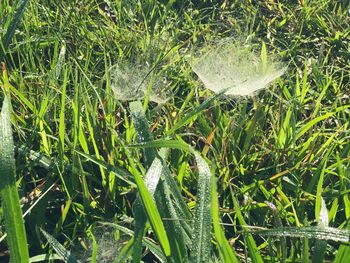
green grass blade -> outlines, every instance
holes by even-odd
[[[158,187],[155,197],[157,206],[163,218],[170,218],[170,220],[164,220],[164,225],[167,232],[171,249],[171,259],[169,258],[168,262],[187,262],[188,258],[186,244],[190,243],[187,230],[189,228],[186,221],[186,217],[182,211],[181,206],[177,206],[177,202],[183,202],[183,200],[175,199],[172,192],[179,188],[176,184],[174,188],[170,187],[165,179],[160,181]],[[162,177],[172,177],[169,169],[165,168],[164,172]]]
[[[302,243],[302,262],[304,263],[308,263],[310,262],[309,247],[309,239],[307,238],[303,238]]]
[[[335,258],[334,263],[342,263],[347,261],[350,257],[350,246],[348,244],[344,244],[340,246]],[[350,224],[349,226],[348,224],[348,230],[349,228]]]
[[[211,214],[211,180],[212,178],[210,168],[206,162],[198,153],[194,152],[198,168],[198,189],[195,209],[193,223],[193,234],[192,238],[191,249],[190,262],[209,262],[211,254]]]
[[[179,222],[176,221],[174,222],[177,234],[182,235],[185,239],[188,245],[192,236],[192,231],[191,227],[189,223],[192,218],[192,216],[188,209],[188,207],[184,200],[179,187],[172,176],[168,168],[164,165],[164,172],[162,178],[164,175],[164,181],[160,181],[162,189],[164,189],[164,193],[161,191],[156,196],[157,205],[161,206],[161,202],[166,203],[165,211],[166,209],[172,218],[179,219]],[[189,145],[181,141],[171,140],[157,140],[148,142],[130,146],[128,147],[158,148],[162,147],[180,149],[189,152],[193,153],[193,151]],[[180,249],[182,248],[178,247],[179,255],[182,254]],[[180,232],[185,231],[181,234],[179,234],[179,230]],[[181,226],[179,229],[179,225]]]
[[[283,226],[279,213],[278,209],[273,203],[265,201],[265,204],[267,204],[269,208],[273,211],[274,222],[274,226],[277,227],[281,227]],[[280,237],[280,245],[279,245],[281,252],[281,262],[285,262],[287,257],[287,245],[285,237]]]
[[[133,148],[155,148],[153,147],[160,148],[170,148],[182,150],[189,152],[192,152],[191,147],[187,144],[181,141],[175,140],[165,140],[159,139],[161,140],[155,140],[150,142],[144,143],[140,143],[132,145],[128,145],[128,147]]]
[[[29,262],[31,263],[38,262],[47,262],[51,260],[52,261],[57,260],[61,260],[61,257],[60,256],[56,254],[52,255],[46,254],[39,254],[41,255],[37,255],[33,257],[31,257]]]
[[[91,162],[108,171],[109,172],[113,172],[117,178],[126,183],[132,187],[136,187],[136,184],[133,182],[134,180],[133,176],[127,171],[124,169],[114,166],[113,166],[102,160],[100,160],[95,157],[84,153],[77,150],[75,150],[76,153],[84,157],[87,161]]]
[[[142,203],[139,197],[140,196],[138,196],[133,206],[133,212],[135,220],[134,228],[134,232],[133,253],[133,263],[137,263],[141,261],[142,253],[142,240],[144,236],[147,220],[147,216],[143,208]]]
[[[142,203],[144,208],[153,230],[162,248],[165,255],[168,256],[170,255],[170,246],[169,241],[167,237],[165,229],[158,210],[149,191],[147,189],[146,185],[143,180],[141,175],[136,168],[133,159],[130,155],[126,149],[126,152],[127,157],[130,162],[135,180],[137,185]]]
[[[259,252],[253,237],[249,232],[247,235],[247,243],[249,255],[251,258],[252,262],[257,263],[263,263],[263,260]],[[237,218],[239,222],[242,226],[244,230],[247,230],[247,225],[244,219],[237,201],[233,195],[232,197]]]
[[[148,171],[145,178],[145,184],[150,195],[154,198],[154,194],[160,178],[163,169],[162,168],[161,160],[155,157],[156,150],[153,148],[143,148],[143,153],[145,161],[145,166]],[[146,226],[147,218],[141,202],[140,198],[138,197],[135,202],[133,208],[134,215],[135,219],[135,234],[134,239],[133,258],[133,262],[137,263],[141,261],[142,247],[142,241],[144,234]],[[135,101],[130,103],[130,110],[137,135],[137,140],[142,143],[153,140],[153,135],[149,132],[149,128],[148,124],[143,107],[140,101]]]
[[[219,211],[219,205],[217,196],[216,181],[214,176],[213,175],[212,183],[212,187],[211,189],[212,193],[211,214],[212,212],[213,225],[215,236],[217,242],[216,246],[217,245],[222,262],[233,262],[231,263],[239,262],[235,254],[234,250],[233,250],[225,236],[224,230],[223,230],[221,224],[220,226]]]
[[[67,70],[65,70],[64,73],[64,77],[62,89],[61,100],[61,110],[59,116],[59,137],[60,147],[59,147],[61,155],[63,156],[64,155],[64,151],[65,133],[66,128],[65,125],[65,120],[66,112],[65,114],[66,104],[66,96],[67,76]]]
[[[40,228],[40,230],[47,240],[52,247],[61,258],[64,262],[69,263],[78,263],[81,261],[79,261],[62,245],[51,235],[47,233],[47,232]]]
[[[302,136],[308,131],[316,124],[321,121],[329,118],[334,115],[334,112],[329,112],[325,114],[314,119],[313,119],[306,124],[297,132],[296,136],[296,140],[300,138]]]
[[[167,150],[161,150],[158,156],[154,160],[151,166],[148,170],[145,177],[144,181],[148,191],[152,198],[155,198],[156,191],[160,178],[164,172],[165,167],[162,160],[167,154]],[[143,236],[146,223],[146,216],[140,199],[138,197],[135,203],[134,207],[135,221],[136,219],[135,228],[135,234],[134,255],[134,259],[133,257],[134,262],[139,262],[140,260]]]
[[[267,53],[266,43],[264,42],[262,42],[262,46],[260,56],[262,64],[263,69],[261,70],[265,73],[267,69],[268,58]]]
[[[323,176],[321,176],[322,180],[320,178],[320,182],[318,188],[317,195],[320,200],[320,206],[318,218],[318,226],[321,227],[328,227],[329,222],[328,221],[328,211],[324,200],[321,196],[320,189],[322,188],[323,180]],[[326,250],[327,243],[323,240],[316,240],[315,246],[314,249],[314,253],[312,257],[312,262],[316,263],[322,261],[323,261]]]
[[[17,191],[15,173],[14,145],[12,136],[11,121],[8,97],[5,96],[1,112],[0,133],[0,189],[2,200],[2,205],[5,221],[5,225],[8,237],[8,243],[11,255],[11,262],[29,262],[29,258],[26,234],[19,200],[19,196]]]
[[[120,263],[127,262],[127,261],[130,256],[132,252],[134,241],[134,237],[132,237],[124,246],[121,250],[120,252],[114,260],[113,263]]]
[[[347,243],[350,242],[350,230],[346,230],[329,227],[309,226],[304,227],[286,227],[270,229],[262,230],[251,230],[245,232],[251,232],[255,234],[263,235],[268,236],[284,236],[300,238],[307,238],[321,240],[327,240],[337,242]]]
[[[21,3],[14,16],[10,23],[9,27],[8,27],[5,35],[2,39],[2,44],[0,47],[0,61],[3,61],[4,59],[5,53],[10,45],[16,29],[23,15],[29,0],[22,0]]]
[[[221,92],[208,99],[195,108],[189,113],[177,122],[171,129],[167,131],[167,135],[171,135],[172,134],[177,130],[195,119],[197,115],[206,109],[211,105],[213,101],[221,96],[222,96],[223,92]]]
[[[140,101],[135,101],[130,103],[130,109],[134,126],[137,133],[138,141],[140,143],[149,141],[153,140],[153,137],[149,130],[149,126],[144,112],[143,107]],[[145,164],[146,168],[150,167],[150,166],[154,159],[156,154],[156,150],[151,148],[146,149],[145,147],[144,149],[144,154]]]

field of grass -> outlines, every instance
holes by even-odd
[[[316,0],[291,1],[273,0],[214,1],[138,0],[73,1],[1,0],[0,5],[0,60],[2,67],[0,82],[1,119],[0,124],[0,189],[1,195],[0,262],[36,262],[158,262],[350,262],[350,256],[350,34],[350,1]],[[216,61],[204,61],[218,82],[236,78],[235,72],[224,71],[225,63],[238,63],[242,70],[250,70],[249,60],[225,56],[229,44],[251,46],[266,67],[275,61],[283,74],[264,89],[249,96],[231,96],[208,89],[193,63],[203,50],[213,50],[218,53]],[[250,89],[257,88],[253,80]]]

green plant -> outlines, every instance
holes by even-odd
[[[13,32],[11,43],[3,52],[10,71],[6,93],[11,97],[11,114],[15,148],[17,181],[26,222],[26,231],[32,262],[51,261],[70,255],[81,261],[91,258],[91,262],[154,261],[158,262],[194,260],[202,258],[218,262],[245,260],[276,262],[309,262],[317,257],[341,262],[346,259],[350,247],[343,243],[350,215],[348,192],[349,148],[349,105],[348,38],[349,34],[348,5],[343,1],[204,1],[200,4],[189,1],[49,1],[31,0]],[[24,2],[4,0],[0,2],[0,35],[4,36],[17,7]],[[167,242],[158,238],[164,231],[155,231],[156,217],[144,210],[143,198],[154,203],[162,222],[171,252],[166,258]],[[135,102],[123,99],[127,89],[125,85],[117,87],[114,81],[123,75],[128,87],[138,87],[141,96],[134,96]],[[251,46],[249,39],[243,48],[238,48],[231,36],[247,36],[264,44]],[[207,191],[211,183],[211,209],[200,204],[199,189]],[[327,227],[315,226],[319,221],[323,199],[329,211]],[[268,83],[269,89],[252,98],[244,98],[238,84],[250,93]],[[272,83],[273,78],[283,72],[284,66],[276,56],[270,57],[267,50],[279,55],[289,65],[282,79]],[[1,242],[0,261],[7,261],[7,244]],[[150,194],[138,195],[139,176]],[[236,54],[244,64],[227,63],[229,54]],[[209,227],[204,227],[210,219],[213,224],[209,241]],[[198,216],[200,207],[206,211],[206,218]],[[191,226],[195,217],[200,223],[196,229]],[[201,237],[202,243],[194,244],[195,237]],[[0,233],[6,233],[5,226],[0,226]],[[329,242],[316,236],[333,238]],[[212,55],[209,66],[203,63]],[[197,52],[191,52],[203,45],[204,49]],[[163,87],[172,95],[164,96]],[[47,240],[40,228],[50,235]],[[246,74],[240,74],[245,69],[252,70]],[[265,66],[269,73],[260,72]],[[207,89],[201,89],[201,80]],[[216,38],[225,39],[217,44]],[[211,179],[207,174],[210,167]]]
[[[14,154],[14,147],[11,124],[10,109],[10,104],[8,95],[5,96],[1,111],[0,134],[0,178],[1,176],[0,185],[0,189],[5,226],[7,234],[7,240],[10,251],[10,262],[29,262],[26,233],[22,216],[22,212],[20,204],[18,192],[16,184],[16,172]]]

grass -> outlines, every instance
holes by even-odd
[[[1,102],[7,95],[11,100],[11,118],[15,149],[17,186],[25,222],[26,235],[31,262],[50,261],[63,257],[68,262],[86,261],[97,262],[154,262],[232,262],[250,259],[254,262],[319,262],[323,260],[345,262],[350,250],[346,241],[350,217],[349,184],[349,28],[349,4],[345,1],[203,1],[199,4],[189,1],[14,1],[6,0],[0,2],[0,33],[3,51],[0,57],[7,67],[9,82],[4,77],[1,82]],[[271,54],[288,66],[284,75],[266,89],[251,97],[226,97],[206,89],[191,68],[191,60],[201,49],[228,37],[251,42],[266,65]],[[142,95],[138,102],[115,98],[124,90],[115,90],[115,82],[109,78],[112,69],[126,69],[124,83],[146,79],[140,86]],[[11,238],[5,238],[0,245],[0,261],[7,262],[19,249],[11,247]],[[5,222],[0,229],[1,234],[10,233],[6,222],[6,200],[2,197],[1,219]],[[153,82],[159,93],[166,86],[167,95],[157,97],[152,87]],[[148,75],[140,77],[135,69],[139,66]],[[104,11],[109,2],[110,15]]]

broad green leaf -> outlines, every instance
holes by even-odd
[[[177,199],[176,203],[179,208],[176,208],[175,202],[172,200],[171,195],[176,196],[176,193],[179,192],[178,187],[174,182],[170,188],[169,185],[173,179],[169,170],[164,162],[168,151],[162,148],[156,156],[144,179],[147,188],[156,201],[158,209],[162,217],[169,218],[169,217],[182,219],[184,216],[183,207],[187,208],[182,199],[181,193],[179,195],[181,199]],[[177,221],[165,221],[164,224],[168,237],[172,251],[172,255],[171,259],[177,262],[182,262],[186,257],[186,251],[184,237],[187,233],[185,232],[186,224],[182,225]],[[134,205],[134,212],[136,221],[135,226],[135,232],[134,255],[133,259],[135,262],[140,260],[141,250],[141,243],[146,221],[146,216],[144,215],[144,211],[139,199],[137,199]],[[150,150],[154,151],[154,148],[146,148],[145,155],[148,151],[151,155],[155,155]],[[136,129],[137,133],[145,134],[147,131],[141,133],[139,125],[134,125],[139,128]],[[139,114],[136,118],[141,118],[143,114]],[[160,177],[164,177],[163,181],[159,182]],[[143,141],[143,139],[139,137],[139,140]],[[156,192],[156,188],[161,190],[157,191]],[[144,142],[146,145],[148,142]]]

